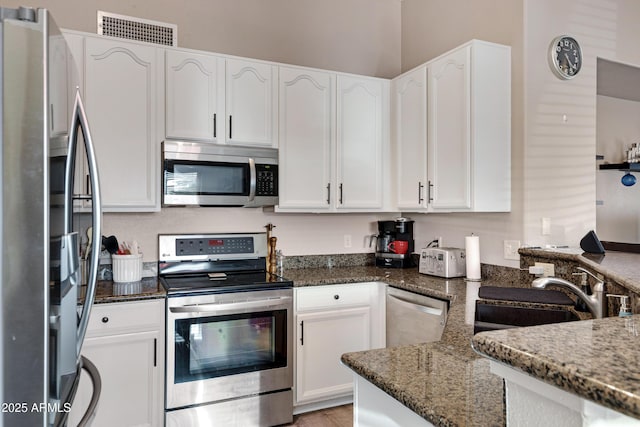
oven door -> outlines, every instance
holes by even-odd
[[[167,397],[166,408],[171,409],[291,388],[293,383],[292,362],[292,289],[284,289],[168,298],[167,313]]]

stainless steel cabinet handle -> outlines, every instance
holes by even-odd
[[[229,139],[232,139],[232,117],[230,114],[229,119]]]
[[[418,204],[421,204],[424,200],[422,196],[422,190],[424,187],[421,182],[418,182]]]
[[[247,301],[227,303],[197,304],[188,305],[176,307],[170,307],[170,311],[173,313],[216,313],[220,311],[237,310],[248,308],[253,308],[257,307],[262,308],[277,306],[282,304],[291,299],[291,297],[278,297],[269,299],[261,300]]]
[[[337,300],[340,298],[339,294],[335,294],[337,295],[334,295],[334,299]]]
[[[105,316],[106,317],[102,317],[101,321],[103,322],[101,323],[107,323],[109,322],[109,318]]]
[[[304,321],[301,321],[300,324],[301,328],[300,343],[301,346],[304,345]]]
[[[434,186],[431,181],[428,181],[428,202],[430,203],[433,201],[432,190]]]
[[[216,138],[217,136],[217,115],[215,112],[213,115],[213,137]]]
[[[327,200],[326,198],[327,204],[330,204],[330,197],[331,191],[330,187],[331,185],[329,182],[326,187],[327,189]]]
[[[344,184],[340,183],[339,188],[339,203],[342,204],[343,204],[343,185]]]

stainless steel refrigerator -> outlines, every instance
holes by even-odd
[[[71,59],[65,40],[48,12],[43,9],[20,8],[16,9],[0,8],[0,91],[2,95],[0,130],[0,243],[0,405],[0,426],[37,426],[64,425],[77,387],[82,359],[80,353],[94,296],[101,240],[100,196],[96,162],[86,117],[79,92],[69,89]],[[89,262],[86,296],[79,305],[81,280],[80,239],[76,228],[78,199],[91,199],[92,242],[86,250],[92,254]],[[76,168],[84,164],[85,153],[91,188],[90,195],[73,195]]]

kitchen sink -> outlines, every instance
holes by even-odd
[[[547,308],[529,307],[519,307],[508,305],[491,304],[487,303],[477,302],[476,306],[474,328],[474,334],[480,332],[500,329],[547,324],[580,320],[576,314],[568,310]]]

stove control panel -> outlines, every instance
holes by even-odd
[[[212,254],[218,255],[221,254],[253,254],[254,250],[254,241],[252,237],[227,237],[225,238],[215,237],[209,238],[199,238],[195,239],[191,238],[181,239],[176,239],[176,255],[181,256]]]
[[[219,233],[221,234],[159,235],[159,261],[202,261],[266,257],[267,251],[266,233]]]

